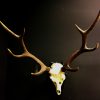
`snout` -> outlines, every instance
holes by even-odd
[[[58,95],[61,95],[61,92],[62,91],[58,90],[56,91]]]

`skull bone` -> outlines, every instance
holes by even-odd
[[[61,87],[66,77],[65,74],[65,72],[62,72],[61,68],[64,66],[60,63],[53,63],[51,66],[49,73],[50,73],[50,78],[51,80],[54,84],[56,88],[56,91],[58,95],[61,95]]]

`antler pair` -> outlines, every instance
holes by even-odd
[[[86,30],[82,30],[79,26],[75,24],[76,27],[79,32],[81,33],[82,37],[82,45],[80,49],[75,51],[75,52],[72,53],[72,54],[64,64],[62,68],[62,71],[65,72],[66,70],[69,71],[74,72],[72,71],[76,71],[80,68],[79,67],[75,68],[70,67],[70,65],[74,59],[80,55],[81,54],[85,52],[90,52],[95,50],[99,47],[99,43],[98,42],[94,48],[89,48],[87,47],[87,43],[86,39],[87,41],[87,36],[89,33],[94,27],[100,16],[100,10],[96,18],[91,26]],[[6,30],[15,37],[19,39],[20,41],[21,39],[21,43],[23,47],[24,52],[20,55],[17,55],[13,53],[10,49],[8,49],[9,53],[15,57],[19,58],[23,57],[27,57],[31,58],[37,62],[41,67],[40,71],[35,73],[30,73],[33,75],[39,75],[46,71],[49,71],[50,69],[50,67],[46,66],[43,62],[34,55],[29,52],[26,47],[23,39],[24,34],[20,36],[16,34],[12,31],[5,25],[0,21],[0,23],[3,27],[5,30]],[[25,34],[25,30],[24,28],[24,32]]]

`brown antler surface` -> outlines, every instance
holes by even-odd
[[[75,24],[75,25],[77,29],[81,34],[82,38],[82,45],[80,49],[75,51],[75,52],[72,53],[72,54],[64,64],[63,69],[62,67],[62,71],[67,71],[65,70],[69,71],[73,71],[71,72],[76,71],[80,68],[78,67],[74,68],[70,67],[70,65],[74,59],[80,55],[81,54],[85,52],[90,52],[95,50],[99,47],[99,43],[98,42],[94,48],[88,48],[87,45],[87,41],[86,43],[87,36],[89,33],[94,27],[96,23],[100,17],[100,10],[96,18],[90,27],[86,30],[82,30],[79,26]]]
[[[23,38],[24,35],[20,36],[16,34],[12,31],[5,25],[0,21],[0,23],[3,27],[5,29],[11,34],[15,37],[21,40],[21,41],[24,51],[22,54],[18,55],[14,54],[10,49],[8,49],[9,53],[15,57],[19,58],[23,57],[27,57],[31,58],[37,62],[41,67],[40,71],[35,73],[30,73],[33,75],[39,75],[46,71],[49,71],[51,69],[48,67],[40,60],[35,56],[28,51],[25,45]],[[25,30],[24,28],[24,32],[25,34]]]

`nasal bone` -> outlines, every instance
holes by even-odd
[[[59,90],[57,90],[57,94],[60,95],[61,93],[61,91]]]

